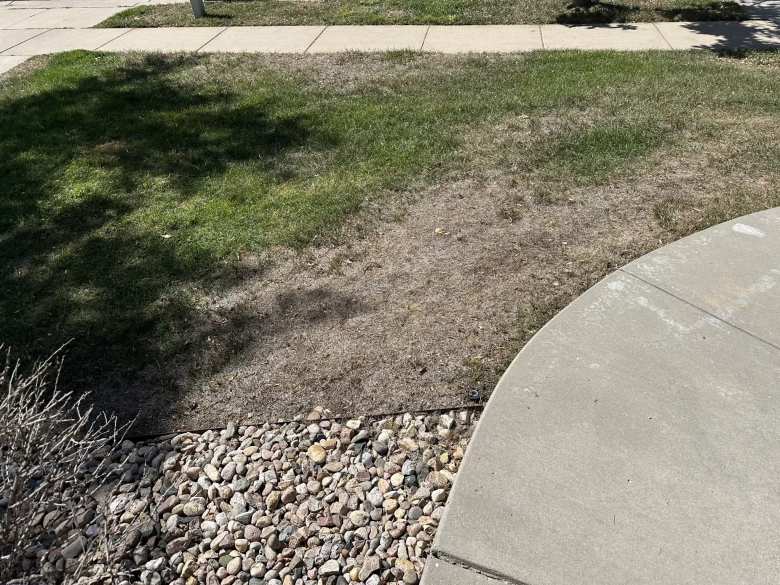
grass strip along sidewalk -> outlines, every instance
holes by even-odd
[[[670,21],[707,21],[740,20],[747,16],[744,7],[734,1],[704,0],[641,0],[601,2],[588,9],[572,8],[568,0],[362,0],[314,1],[256,0],[252,1],[207,2],[207,17],[194,19],[189,4],[142,6],[130,9],[113,16],[99,25],[103,27],[223,26],[272,25],[360,25],[393,24],[403,25],[420,24],[544,24],[548,23],[583,24]]]

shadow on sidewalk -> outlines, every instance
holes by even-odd
[[[683,24],[684,28],[692,33],[708,36],[692,47],[696,49],[708,49],[715,52],[735,52],[753,50],[780,50],[780,19],[775,20],[752,20],[740,22],[689,22]]]
[[[780,20],[780,0],[742,0],[741,3],[744,8],[751,19],[766,20]]]

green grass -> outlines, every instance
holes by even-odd
[[[371,201],[378,203],[396,191],[424,187],[452,173],[484,172],[500,166],[523,178],[566,187],[603,185],[673,145],[722,137],[721,119],[776,118],[780,110],[779,56],[763,55],[755,67],[705,54],[541,53],[503,58],[350,55],[305,61],[257,56],[126,56],[76,52],[52,57],[46,66],[0,82],[0,340],[39,355],[73,337],[70,367],[86,376],[133,375],[139,368],[184,355],[195,355],[212,333],[200,292],[239,284],[247,256],[272,259],[281,246],[299,249],[337,234],[345,219]],[[779,145],[765,132],[747,142],[732,164],[778,169]],[[507,120],[517,120],[517,142],[507,143],[492,138]]]
[[[585,24],[616,22],[688,21],[738,20],[746,17],[745,9],[737,2],[713,0],[618,0],[614,2],[603,2],[588,10],[570,8],[568,0],[307,0],[255,0],[251,1],[221,1],[207,2],[207,18],[193,19],[189,4],[179,4],[136,7],[113,16],[99,25],[105,27],[214,26],[266,25],[367,24],[540,24],[546,23]]]

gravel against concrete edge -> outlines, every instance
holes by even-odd
[[[89,567],[81,583],[208,585],[272,585],[417,584],[455,476],[478,415],[469,410],[420,415],[409,413],[379,420],[354,419],[343,423],[324,419],[320,408],[294,422],[246,426],[229,425],[225,430],[180,434],[164,442],[123,443],[117,470],[122,480],[94,506],[97,514],[88,509],[68,517],[43,513],[36,519],[59,531],[70,530],[69,543],[61,549],[39,551],[37,563],[44,574],[55,578],[82,561]],[[114,538],[110,567],[98,553],[81,553],[80,539],[96,537],[101,529],[100,509],[106,509]]]

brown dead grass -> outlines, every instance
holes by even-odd
[[[467,402],[467,392],[477,388],[485,399],[512,357],[550,317],[605,275],[637,257],[683,235],[733,216],[780,204],[772,185],[779,177],[752,178],[749,168],[728,166],[741,141],[733,132],[729,141],[667,151],[644,162],[640,171],[598,187],[568,188],[563,184],[545,184],[549,197],[539,197],[533,178],[521,182],[509,167],[495,166],[475,176],[460,176],[378,210],[367,210],[353,221],[341,244],[322,245],[298,256],[281,250],[273,266],[233,289],[211,296],[206,303],[212,319],[228,322],[224,337],[214,336],[215,355],[226,355],[226,345],[235,347],[230,361],[203,365],[202,373],[171,417],[193,428],[207,426],[217,420],[293,415],[319,403],[337,412],[353,414],[454,405]],[[506,121],[476,140],[466,157],[479,161],[482,141],[521,141],[526,135],[523,122]],[[561,130],[560,119],[543,122]]]
[[[211,427],[230,419],[289,417],[321,403],[337,413],[352,414],[457,405],[467,401],[467,391],[479,389],[485,399],[511,358],[550,317],[603,276],[656,247],[719,221],[780,204],[777,189],[780,167],[774,159],[780,139],[777,115],[755,115],[761,108],[743,108],[748,98],[739,92],[712,102],[700,99],[689,124],[685,103],[672,100],[673,116],[644,106],[633,93],[605,86],[586,99],[547,106],[545,101],[564,80],[537,76],[537,109],[496,120],[489,109],[483,118],[463,118],[464,147],[450,163],[403,182],[405,192],[373,193],[340,234],[328,235],[302,253],[281,249],[242,255],[215,268],[215,278],[181,285],[181,294],[198,302],[178,325],[188,343],[174,363],[151,363],[137,378],[137,389],[126,386],[133,369],[113,388],[99,387],[103,407],[131,415],[143,409],[138,430]],[[222,55],[195,62],[186,74],[199,84],[217,69],[229,72],[215,82],[229,87],[251,85],[268,68],[303,77],[313,85],[359,100],[364,89],[394,96],[436,67],[438,88],[454,91],[446,79],[473,59],[400,52],[369,57],[353,55],[291,57]],[[642,128],[646,118],[661,115],[669,126],[668,139],[623,166],[612,165],[608,174],[572,171],[573,155],[560,156],[548,147],[611,125]],[[277,169],[292,176],[324,153],[291,149]],[[776,70],[777,60],[756,54],[747,58],[727,57],[732,65],[762,74]],[[107,141],[93,147],[107,162],[126,148],[122,141]],[[557,71],[594,67],[588,59],[580,58]],[[506,58],[483,56],[472,64],[483,66]],[[176,306],[177,296],[162,296],[155,302]]]
[[[293,416],[318,404],[348,415],[460,405],[468,401],[467,392],[478,388],[485,400],[506,366],[528,339],[563,307],[610,272],[657,247],[715,223],[780,203],[776,187],[780,176],[770,173],[757,141],[780,143],[777,119],[711,112],[711,128],[679,129],[674,141],[645,160],[637,161],[621,175],[587,186],[532,162],[523,153],[538,153],[546,142],[599,125],[618,104],[606,91],[581,108],[530,116],[515,115],[468,132],[458,171],[435,186],[373,198],[348,224],[340,236],[298,253],[280,248],[265,256],[241,256],[235,285],[218,290],[189,292],[200,298],[199,323],[191,323],[193,340],[205,335],[205,347],[194,365],[189,356],[180,363],[151,365],[148,378],[169,377],[169,390],[127,389],[115,397],[145,397],[139,431],[211,427],[224,421]],[[271,56],[265,62],[306,75],[329,89],[349,93],[364,85],[391,90],[414,78],[417,57],[401,53],[370,60],[350,55],[302,60]],[[233,75],[253,79],[253,66],[231,67],[234,56],[220,57]],[[749,68],[771,67],[754,58],[734,62]],[[113,410],[132,413],[138,405],[116,403]]]

